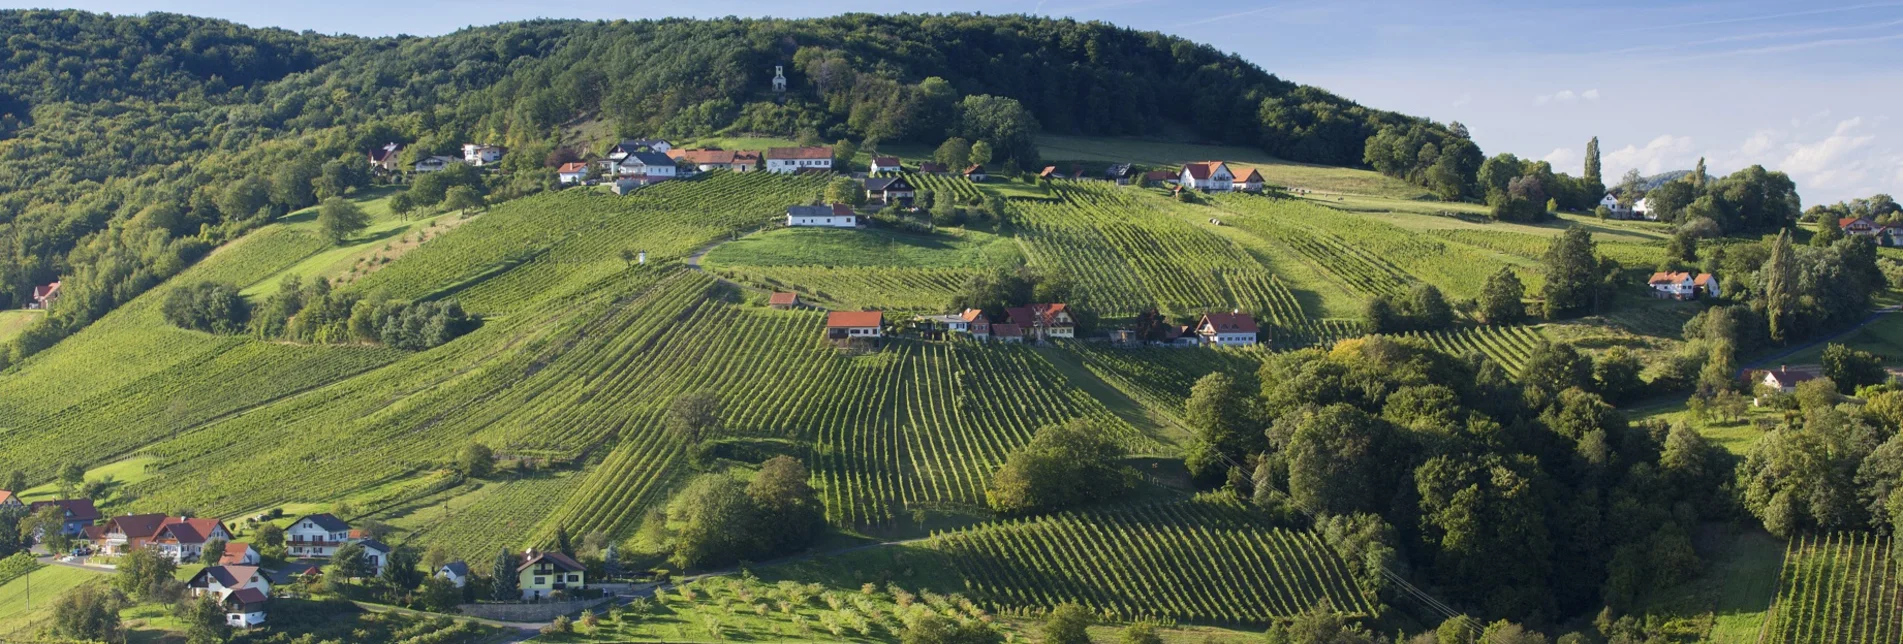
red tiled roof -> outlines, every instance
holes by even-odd
[[[13,498],[14,494],[10,491],[4,490],[0,490],[0,504],[5,504],[8,500]]]
[[[842,203],[836,203],[831,205],[834,216],[852,216],[856,214],[850,205]]]
[[[1694,278],[1689,272],[1655,272],[1650,277],[1648,281],[1649,285],[1671,284],[1680,283]]]
[[[1248,168],[1236,174],[1235,182],[1240,183],[1262,182],[1263,180],[1261,176],[1257,170],[1253,168]]]
[[[795,147],[769,148],[766,152],[766,159],[830,159],[833,155],[833,151],[827,147]]]
[[[983,313],[982,310],[973,308],[968,308],[960,313],[960,319],[966,322],[972,322],[977,321],[982,318]]]
[[[919,165],[919,171],[922,173],[939,173],[946,172],[947,168],[944,164],[933,162],[924,162]]]
[[[249,544],[242,542],[228,542],[218,564],[226,566],[234,566],[241,565],[246,551],[250,548]]]
[[[895,156],[874,156],[873,161],[874,165],[883,166],[899,166],[900,162],[899,158]]]
[[[827,328],[859,328],[878,327],[882,326],[883,313],[879,311],[835,311],[828,314]]]
[[[578,173],[585,171],[588,165],[586,162],[572,162],[563,164],[557,171],[561,174]]]
[[[1208,180],[1214,172],[1214,170],[1222,165],[1222,162],[1216,161],[1205,161],[1207,162],[1186,163],[1184,167],[1194,180]]]
[[[1176,179],[1179,175],[1167,170],[1146,171],[1143,176],[1146,181],[1164,181]]]
[[[32,296],[35,299],[44,299],[57,293],[61,286],[61,282],[55,281],[43,286],[38,286],[34,288]]]
[[[769,297],[769,305],[783,305],[788,306],[796,304],[798,299],[798,294],[790,292],[775,292]]]
[[[1217,333],[1258,333],[1259,327],[1251,314],[1238,312],[1230,313],[1206,313],[1203,317],[1201,323],[1197,325],[1199,330],[1205,327],[1213,326]]]
[[[1017,324],[1009,323],[995,324],[991,326],[991,334],[995,336],[1011,337],[1023,335],[1022,326]]]
[[[1033,326],[1035,319],[1030,306],[1023,307],[1009,307],[1005,309],[1006,315],[1011,324],[1021,327],[1028,327]]]
[[[97,521],[101,515],[90,498],[81,498],[79,499],[71,499],[33,502],[29,507],[30,511],[36,512],[42,508],[50,506],[58,506],[66,512],[68,521],[82,521],[89,522]],[[0,502],[4,502],[4,497],[0,497]]]
[[[1041,178],[1050,178],[1056,174],[1057,170],[1056,166],[1047,166],[1037,175]]]
[[[1780,384],[1787,386],[1817,378],[1818,374],[1808,371],[1786,368],[1781,368],[1773,370],[1767,370],[1765,374],[1777,379]]]
[[[1694,284],[1698,286],[1707,286],[1713,278],[1712,274],[1706,273],[1700,273],[1694,280]]]
[[[107,528],[117,528],[118,532],[125,535],[129,538],[149,538],[155,535],[169,518],[162,514],[142,514],[140,515],[127,515],[110,518],[107,523]]]
[[[720,165],[732,164],[736,156],[735,151],[702,149],[686,150],[674,149],[667,154],[671,157],[697,164]]]
[[[203,543],[211,539],[215,529],[222,525],[219,521],[212,519],[188,518],[168,518],[163,526],[154,536],[154,540],[191,544]],[[168,534],[170,539],[164,539]]]
[[[1839,218],[1838,223],[1840,227],[1846,227],[1864,218],[1860,217],[1845,217],[1843,218]]]

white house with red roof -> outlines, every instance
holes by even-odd
[[[1259,327],[1251,314],[1238,311],[1227,313],[1205,313],[1195,326],[1195,332],[1205,344],[1216,346],[1251,346],[1258,342]]]
[[[874,174],[884,172],[893,173],[902,171],[902,166],[899,158],[895,156],[873,156],[869,171]]]
[[[399,163],[400,153],[404,146],[395,142],[391,142],[379,148],[374,149],[367,153],[367,159],[370,165],[375,169],[387,172],[395,171]]]
[[[766,171],[774,173],[792,173],[804,170],[831,170],[833,166],[833,151],[827,147],[780,147],[768,149],[764,155]]]
[[[23,511],[27,508],[21,501],[18,496],[11,491],[5,490],[0,490],[0,510],[7,511]]]
[[[564,185],[581,183],[586,180],[588,166],[587,162],[568,162],[558,168],[558,181]]]
[[[44,285],[34,287],[27,308],[31,310],[47,310],[61,296],[61,282],[55,281]]]
[[[875,339],[882,336],[883,316],[882,311],[833,311],[828,314],[826,329],[828,340],[845,341],[861,339]]]
[[[1179,183],[1183,188],[1200,190],[1208,192],[1224,192],[1233,190],[1235,175],[1223,161],[1203,161],[1185,164],[1178,178]]]
[[[229,541],[232,536],[220,520],[213,519],[168,517],[149,542],[150,546],[156,548],[164,555],[178,563],[196,559],[202,554],[205,544],[213,539]]]
[[[1654,272],[1647,283],[1655,297],[1684,300],[1695,299],[1702,297],[1718,297],[1721,293],[1720,283],[1714,275],[1708,273],[1672,272]]]
[[[230,566],[257,566],[261,560],[260,553],[248,543],[242,542],[228,542],[217,565]]]
[[[1254,168],[1245,168],[1232,180],[1232,188],[1237,191],[1252,192],[1260,192],[1264,186],[1264,182],[1260,173]]]

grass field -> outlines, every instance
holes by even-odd
[[[8,342],[40,319],[44,317],[44,311],[12,310],[0,311],[0,343]]]
[[[147,467],[154,461],[149,457],[134,457],[92,468],[85,473],[85,480],[89,482],[111,479],[118,487],[133,485],[151,478],[153,472]],[[47,483],[19,492],[19,496],[23,501],[30,502],[55,499],[59,487],[54,483]],[[108,499],[95,499],[96,502],[104,503]]]
[[[1868,351],[1880,356],[1885,364],[1892,366],[1903,364],[1903,315],[1890,314],[1878,317],[1869,324],[1840,337],[1834,338],[1827,342],[1817,343],[1787,354],[1779,352],[1776,360],[1781,363],[1793,365],[1815,365],[1820,363],[1824,349],[1831,343],[1843,344],[1852,349]]]
[[[956,268],[973,269],[1015,266],[1021,259],[1021,253],[1011,239],[982,231],[948,228],[932,233],[922,233],[877,229],[781,228],[748,236],[720,246],[703,258],[704,265],[713,268],[724,266],[824,266],[934,268]]]
[[[1358,194],[1403,199],[1423,198],[1429,195],[1425,189],[1367,170],[1313,165],[1275,159],[1254,148],[1136,139],[1111,139],[1045,135],[1037,139],[1041,156],[1048,159],[1081,161],[1132,162],[1150,166],[1179,168],[1183,162],[1206,160],[1222,160],[1234,167],[1251,167],[1257,169],[1268,184],[1334,193]]]
[[[58,596],[67,590],[83,584],[103,582],[110,577],[105,573],[63,566],[48,566],[0,586],[0,641],[9,641],[14,638],[26,638],[44,626],[52,617],[51,607]]]
[[[1670,634],[1670,641],[1707,642],[1718,644],[1752,644],[1758,641],[1779,586],[1779,571],[1784,562],[1786,542],[1758,529],[1739,529],[1716,523],[1703,526],[1695,532],[1694,543],[1699,555],[1708,563],[1699,576],[1677,587],[1655,589],[1640,598],[1639,610],[1657,630]]]

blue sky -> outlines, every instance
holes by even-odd
[[[1577,173],[1587,139],[1599,135],[1609,179],[1633,167],[1647,173],[1688,168],[1702,155],[1713,172],[1728,172],[1755,163],[1792,174],[1808,205],[1903,189],[1903,12],[1903,1],[1768,2],[1764,1],[1562,2],[1335,0],[1188,2],[1161,0],[1053,0],[890,3],[849,0],[703,3],[545,3],[522,0],[262,2],[251,0],[89,0],[51,5],[123,14],[160,10],[225,18],[252,25],[367,35],[440,34],[466,26],[529,18],[641,18],[668,15],[811,16],[860,11],[970,11],[1067,16],[1171,33],[1233,51],[1288,80],[1316,85],[1371,106],[1466,123],[1485,150],[1551,160],[1557,168]]]

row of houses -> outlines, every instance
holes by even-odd
[[[417,173],[428,173],[440,171],[452,165],[460,163],[476,167],[481,167],[497,163],[506,155],[506,148],[502,146],[474,143],[463,144],[461,156],[432,155],[416,160],[410,169]],[[366,153],[366,159],[373,169],[385,172],[394,172],[399,168],[401,153],[406,147],[398,143],[392,142]]]
[[[1020,307],[1008,307],[1002,317],[994,319],[978,309],[967,309],[955,314],[921,316],[915,319],[955,334],[962,334],[977,340],[1008,343],[1037,342],[1077,338],[1077,322],[1067,303],[1034,303]],[[1259,342],[1260,328],[1251,314],[1235,310],[1227,313],[1217,312],[1205,313],[1195,324],[1173,327],[1174,334],[1163,343],[1179,346],[1212,346],[1235,347],[1253,346]],[[833,311],[828,313],[825,329],[826,339],[845,345],[883,338],[885,319],[882,311]],[[796,293],[780,292],[769,297],[769,306],[778,310],[805,306]],[[1134,340],[1134,331],[1120,330],[1112,333],[1114,339],[1126,343]]]
[[[1867,217],[1847,217],[1838,219],[1839,228],[1847,235],[1872,237],[1879,246],[1903,246],[1903,226],[1885,225]]]

